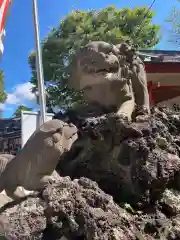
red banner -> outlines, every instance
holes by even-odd
[[[12,0],[0,0],[0,53],[2,56],[4,49],[4,45],[3,41],[4,43],[5,31],[5,25],[8,13],[9,6],[12,2]]]
[[[5,26],[5,21],[7,16],[9,5],[11,4],[12,0],[0,0],[0,31],[1,33],[4,28]]]

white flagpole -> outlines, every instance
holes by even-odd
[[[38,84],[39,100],[40,105],[41,123],[42,125],[46,120],[46,113],[45,98],[44,81],[43,70],[42,59],[40,42],[39,29],[38,17],[37,0],[32,0],[33,2],[33,8],[34,26],[35,33],[36,51],[36,67]]]

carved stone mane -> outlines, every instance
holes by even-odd
[[[68,82],[68,86],[77,90],[82,90],[84,94],[84,98],[89,104],[96,103],[106,107],[115,106],[116,108],[116,114],[127,117],[130,119],[135,105],[134,96],[131,79],[132,77],[132,71],[130,71],[130,64],[127,60],[125,54],[120,52],[120,49],[114,45],[101,41],[94,41],[96,42],[91,42],[84,47],[82,47],[76,54],[72,66],[71,76]]]

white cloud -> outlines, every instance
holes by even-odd
[[[14,105],[19,104],[23,104],[23,102],[28,101],[33,101],[37,98],[35,96],[31,91],[31,90],[33,86],[30,82],[26,82],[28,83],[19,84],[15,86],[13,91],[10,93],[8,93],[7,99],[5,103],[6,104],[10,104]]]
[[[0,111],[12,111],[13,109],[13,108],[5,106],[7,105],[3,103],[0,103]]]
[[[20,101],[19,100],[14,93],[9,93],[7,96],[6,104],[16,104]]]
[[[4,111],[5,109],[5,104],[1,103],[0,103],[0,111]]]

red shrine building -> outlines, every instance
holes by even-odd
[[[146,73],[147,71],[148,87],[151,106],[155,104],[161,106],[165,105],[170,108],[175,108],[176,110],[180,110],[180,51],[175,51],[145,50],[140,51],[140,55],[142,55],[145,65]]]

